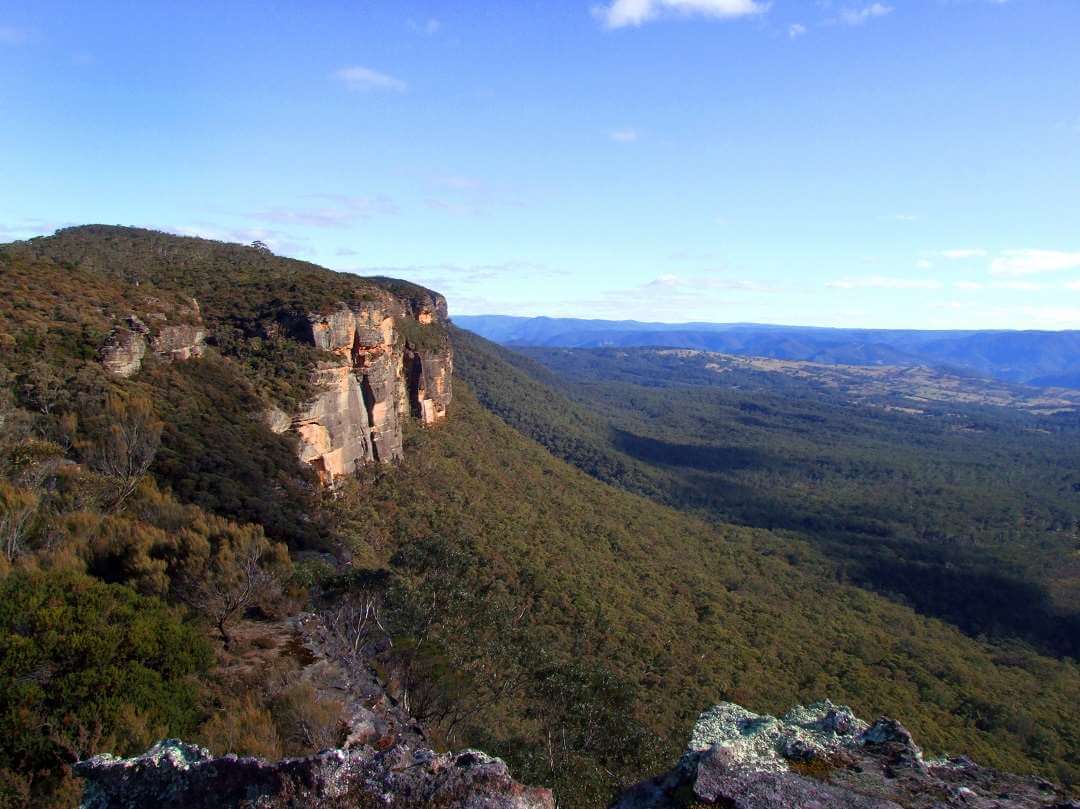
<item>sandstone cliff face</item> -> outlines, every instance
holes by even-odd
[[[453,355],[444,327],[448,319],[445,298],[422,288],[399,284],[394,290],[365,284],[358,298],[326,312],[313,313],[295,323],[276,323],[274,329],[286,329],[293,337],[337,356],[319,364],[312,376],[321,393],[299,413],[289,414],[274,408],[263,415],[268,426],[277,433],[293,430],[298,437],[300,458],[311,465],[326,485],[368,463],[397,461],[403,456],[403,422],[410,417],[430,426],[444,419],[452,396]],[[168,361],[182,361],[204,354],[206,335],[197,303],[172,308],[167,316],[154,299],[148,299],[146,321],[133,314],[113,328],[99,355],[108,374],[128,378],[139,371],[148,352]]]
[[[301,458],[312,465],[326,484],[368,462],[390,462],[402,458],[402,420],[411,417],[429,425],[444,420],[451,397],[452,351],[441,327],[446,322],[446,302],[433,292],[406,297],[387,292],[349,305],[343,303],[331,312],[311,315],[301,329],[302,335],[317,347],[338,356],[338,361],[322,363],[314,375],[323,392],[291,422],[301,441]]]
[[[202,323],[197,303],[193,299],[190,306],[173,313],[173,323],[164,312],[153,312],[146,318],[154,322],[152,327],[132,313],[123,323],[114,327],[100,352],[100,361],[107,372],[115,376],[130,377],[140,370],[144,357],[150,352],[165,360],[181,361],[201,356],[205,349],[206,330]]]
[[[934,760],[926,759],[908,731],[896,720],[881,718],[871,725],[856,717],[849,708],[824,701],[808,706],[797,706],[780,718],[757,715],[733,703],[722,703],[700,715],[685,754],[673,771],[631,788],[613,804],[613,809],[637,809],[686,806],[691,795],[696,805],[732,807],[736,809],[785,809],[789,807],[860,809],[944,809],[951,807],[974,809],[1035,809],[1041,807],[1080,809],[1065,793],[1042,779],[1010,775],[979,766],[963,757]]]

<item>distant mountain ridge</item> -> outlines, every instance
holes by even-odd
[[[731,324],[701,323],[677,324],[562,318],[485,315],[454,317],[454,323],[507,346],[581,348],[646,346],[695,349],[729,354],[847,365],[929,365],[1032,386],[1080,388],[1080,330],[1054,331],[957,330],[945,331],[847,329],[740,323]]]

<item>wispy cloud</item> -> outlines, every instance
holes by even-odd
[[[992,289],[1016,291],[1027,291],[1032,292],[1045,290],[1049,288],[1047,285],[1034,282],[1018,280],[1012,280],[1008,281],[996,281],[991,284]]]
[[[872,19],[886,16],[894,11],[893,7],[879,2],[876,2],[865,6],[842,9],[834,20],[844,25],[855,26],[861,25]]]
[[[408,27],[415,32],[429,36],[433,36],[441,30],[442,26],[441,21],[433,17],[422,20],[408,19]]]
[[[453,263],[404,265],[374,265],[338,268],[344,271],[366,276],[377,275],[405,278],[441,291],[459,308],[464,300],[488,293],[497,286],[493,282],[516,278],[555,278],[572,275],[572,273],[540,263],[523,260],[508,260],[502,262],[466,265]]]
[[[883,215],[878,218],[883,221],[908,222],[918,221],[919,217],[917,215],[908,213],[896,213],[895,214]]]
[[[795,23],[788,26],[788,37],[791,39],[796,39],[806,34],[808,30],[806,26],[800,23]]]
[[[11,26],[0,26],[0,45],[17,45],[26,42],[30,36],[30,30]]]
[[[259,221],[281,225],[295,225],[330,228],[347,227],[359,221],[373,218],[382,215],[393,215],[399,212],[393,200],[386,196],[362,197],[342,195],[318,195],[312,198],[319,200],[324,204],[313,207],[309,206],[292,208],[281,206],[272,207],[249,213],[249,218]]]
[[[59,222],[35,218],[22,218],[13,222],[0,223],[0,241],[20,240],[49,234],[60,228],[69,226],[75,223],[65,222]]]
[[[266,228],[238,228],[220,227],[207,223],[198,223],[193,226],[166,228],[165,231],[184,236],[191,236],[232,243],[250,244],[255,241],[261,242],[279,255],[300,255],[313,253],[311,248],[300,240],[278,230]]]
[[[639,133],[633,129],[625,128],[609,132],[609,138],[613,141],[619,143],[629,143],[636,142],[640,137]]]
[[[487,189],[486,183],[479,179],[473,177],[461,175],[444,175],[435,178],[433,182],[437,186],[441,188],[455,191],[472,192],[483,191]]]
[[[926,289],[939,289],[944,286],[941,281],[934,279],[906,278],[874,275],[861,277],[850,277],[836,280],[826,284],[829,288],[846,290],[865,289],[884,289],[903,290]]]
[[[514,189],[510,189],[473,176],[450,174],[445,174],[425,179],[430,186],[428,194],[423,201],[424,206],[431,210],[439,211],[454,216],[480,216],[504,209],[525,207],[525,203]]]
[[[981,248],[959,248],[957,249],[951,249],[940,251],[939,255],[943,258],[951,260],[964,260],[988,256],[988,250]]]
[[[727,19],[764,14],[771,4],[757,0],[613,0],[609,4],[593,7],[593,14],[609,29],[637,26],[660,18],[672,16],[695,16],[719,19]]]
[[[998,276],[1018,276],[1056,272],[1080,268],[1080,252],[1070,252],[1055,250],[1035,249],[1005,250],[991,261],[991,274]]]
[[[362,66],[347,66],[334,71],[332,77],[344,84],[348,89],[356,91],[380,91],[403,92],[408,89],[407,83],[393,76]]]
[[[1080,307],[1053,306],[1041,307],[1026,306],[1021,309],[1026,317],[1036,322],[1040,327],[1049,329],[1058,328],[1075,329],[1080,322]]]
[[[689,295],[699,294],[712,291],[737,292],[777,292],[781,289],[773,284],[752,279],[725,277],[715,277],[721,273],[727,274],[726,270],[705,271],[706,275],[697,275],[685,276],[672,273],[663,274],[637,288],[641,290],[678,290]]]

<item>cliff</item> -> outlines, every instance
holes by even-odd
[[[442,295],[410,286],[407,293],[365,288],[359,299],[275,325],[295,339],[321,350],[325,356],[310,373],[316,396],[294,415],[272,407],[265,415],[265,422],[276,432],[294,431],[299,438],[299,454],[326,485],[366,463],[399,461],[403,454],[403,420],[411,416],[427,426],[445,419],[452,392],[453,354],[446,328],[448,308]],[[139,371],[148,352],[165,361],[181,361],[202,356],[208,335],[195,300],[182,311],[182,323],[169,323],[166,313],[154,312],[145,318],[154,325],[150,326],[135,313],[113,327],[99,353],[102,366],[113,376],[130,377]]]
[[[328,313],[310,314],[297,335],[337,359],[321,362],[314,375],[320,392],[288,425],[299,434],[301,458],[313,466],[325,483],[352,471],[359,463],[396,461],[402,457],[402,421],[410,416],[429,426],[445,418],[451,397],[452,351],[445,329],[447,314],[445,298],[424,290],[407,297],[386,292],[349,304],[342,303]]]
[[[151,325],[135,314],[131,314],[121,323],[113,327],[99,353],[100,360],[106,372],[119,377],[130,377],[141,369],[143,359],[149,352],[166,361],[183,360],[201,356],[205,349],[206,331],[197,302],[192,298],[189,304],[172,313],[172,323],[169,314],[153,304],[161,303],[153,299],[146,302],[153,308],[147,318]]]
[[[428,426],[445,419],[452,394],[453,359],[445,298],[434,292],[396,279],[355,277],[276,257],[261,250],[133,229],[89,226],[61,231],[56,236],[16,248],[37,258],[77,266],[100,284],[114,277],[115,300],[96,306],[108,333],[97,355],[107,374],[125,379],[138,373],[149,355],[161,361],[181,361],[201,357],[209,344],[238,361],[267,351],[289,354],[291,346],[308,349],[287,362],[308,377],[306,385],[292,385],[305,393],[291,413],[272,405],[262,416],[274,433],[295,432],[300,456],[326,484],[366,463],[395,461],[402,457],[403,425],[411,417]],[[221,284],[223,275],[236,278],[233,287]]]
[[[1080,809],[1080,804],[1046,780],[1012,775],[979,766],[965,757],[927,759],[906,729],[898,721],[882,717],[871,725],[855,716],[849,708],[826,701],[795,707],[781,718],[758,715],[732,703],[722,703],[702,713],[693,730],[687,750],[673,770],[629,789],[612,804],[612,809],[652,809],[693,805],[730,807],[734,809],[786,809],[790,807],[857,809],[945,809],[949,807],[972,809],[1035,809],[1041,807]]]

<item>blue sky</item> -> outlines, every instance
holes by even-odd
[[[1080,328],[1080,0],[831,0],[552,0],[548,2],[220,2],[0,2],[0,239],[26,238],[66,224],[97,222],[137,225],[239,241],[264,240],[277,252],[356,272],[392,274],[432,286],[448,295],[452,312],[893,327]]]

